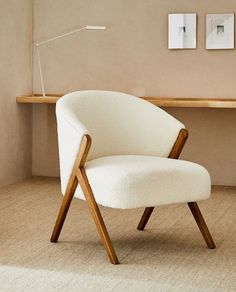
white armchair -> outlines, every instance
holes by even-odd
[[[143,230],[155,206],[187,202],[209,248],[216,248],[205,222],[195,201],[207,199],[211,192],[211,184],[210,177],[206,169],[199,165],[188,161],[177,160],[188,137],[188,133],[183,124],[161,109],[139,98],[119,92],[99,91],[81,91],[67,94],[57,102],[56,109],[58,128],[58,134],[61,178],[61,187],[64,197],[52,235],[51,242],[57,242],[73,196],[87,201],[102,241],[113,265],[119,263],[97,204],[109,207],[127,209],[144,207],[146,208],[138,225],[138,230]]]

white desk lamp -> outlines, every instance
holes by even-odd
[[[107,28],[104,26],[84,26],[86,27],[79,28],[63,34],[52,38],[45,41],[40,42],[35,44],[37,53],[37,55],[39,70],[41,83],[43,96],[45,97],[46,96],[45,93],[44,81],[43,76],[41,62],[40,58],[39,47],[44,45],[48,43],[56,40],[73,34],[79,32],[83,30],[104,30]]]

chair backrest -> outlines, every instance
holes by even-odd
[[[60,164],[62,180],[65,175],[67,179],[71,172],[76,155],[78,151],[82,136],[87,133],[91,135],[92,139],[92,144],[88,159],[92,159],[104,156],[119,155],[151,155],[155,156],[168,157],[179,132],[185,126],[163,110],[140,98],[119,92],[101,91],[89,91],[72,92],[59,99],[56,106],[56,110],[58,125],[59,150],[60,156]]]

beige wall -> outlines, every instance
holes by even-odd
[[[34,0],[34,39],[39,40],[53,36],[87,24],[94,25],[105,25],[109,28],[105,31],[94,32],[90,31],[84,31],[77,35],[49,44],[41,49],[42,62],[47,92],[66,92],[83,89],[98,89],[117,90],[140,95],[152,96],[211,97],[236,98],[236,50],[224,51],[205,51],[205,13],[236,12],[236,0],[224,0],[219,1],[203,0],[176,1],[168,0],[102,0],[98,1],[70,0]],[[236,145],[236,110],[194,109],[171,109],[170,112],[184,122],[190,131],[190,138],[182,157],[191,160],[204,164],[210,171],[215,184],[236,185],[236,156],[234,152]],[[33,140],[33,173],[38,175],[58,175],[58,163],[56,139],[56,130],[53,112],[53,106],[43,106],[34,106],[33,127],[34,131]],[[167,15],[171,12],[198,12],[198,50],[189,50],[171,51],[167,49]],[[40,85],[38,75],[38,69],[35,63],[34,70],[34,92],[40,92]]]
[[[15,99],[17,95],[24,94],[28,94],[32,92],[32,72],[31,68],[32,58],[31,48],[32,36],[32,1],[28,0],[0,0],[0,92],[0,186],[6,185],[29,176],[31,176],[31,149],[32,145],[31,108],[30,106],[20,106],[16,104]]]

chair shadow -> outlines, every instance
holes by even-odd
[[[171,258],[180,256],[189,256],[190,253],[193,256],[201,255],[206,256],[206,252],[212,252],[215,250],[210,250],[207,246],[200,233],[195,235],[194,238],[188,238],[187,234],[184,239],[178,238],[174,235],[166,232],[152,233],[147,230],[145,231],[137,231],[137,235],[127,236],[123,236],[123,238],[112,239],[113,245],[121,263],[127,265],[142,265],[146,263],[149,265],[156,265],[159,257]],[[98,238],[96,241],[88,241],[80,240],[76,241],[64,240],[58,242],[59,245],[72,246],[79,250],[85,246],[87,250],[90,249],[96,253],[100,253],[102,248],[105,255],[105,251],[102,244]],[[220,248],[222,240],[217,241],[217,248]]]

